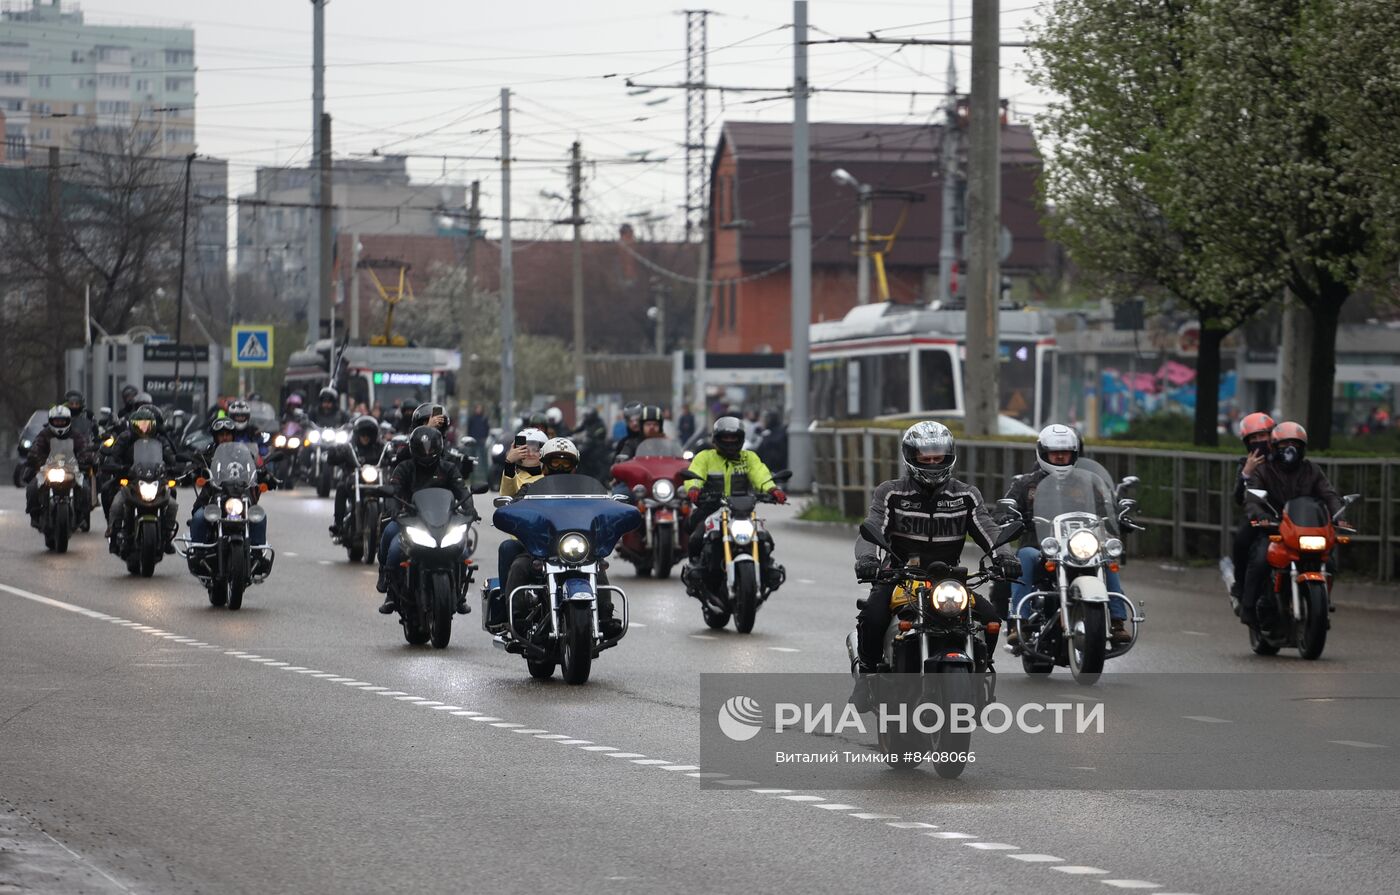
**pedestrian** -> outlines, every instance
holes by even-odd
[[[490,422],[483,404],[478,404],[473,407],[467,421],[467,435],[477,440],[478,444],[485,444],[489,438],[490,430]]]
[[[683,404],[681,408],[681,414],[677,422],[678,437],[682,444],[686,443],[694,435],[696,424],[694,416],[688,404]]]

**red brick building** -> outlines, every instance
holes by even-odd
[[[858,230],[858,203],[855,191],[832,182],[831,172],[839,167],[877,189],[902,190],[923,194],[924,200],[909,206],[906,222],[885,261],[892,302],[922,303],[936,296],[941,217],[940,126],[843,123],[811,124],[812,321],[839,319],[856,304],[856,263],[852,241]],[[791,125],[786,123],[726,122],[712,164],[711,212],[713,257],[710,323],[706,349],[719,352],[782,352],[790,346],[790,280]],[[1008,124],[1002,127],[1002,222],[1013,234],[1013,250],[1002,271],[1016,283],[1016,294],[1024,294],[1031,278],[1054,267],[1057,254],[1041,228],[1035,184],[1042,165],[1029,126]],[[894,227],[905,204],[898,199],[874,199],[871,233],[886,234]],[[877,289],[872,285],[872,300],[878,300]]]

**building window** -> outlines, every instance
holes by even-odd
[[[137,92],[148,93],[151,91],[151,81],[148,79],[137,79],[135,83],[135,88]]]
[[[47,115],[52,114],[52,104],[45,102],[31,103],[31,112],[36,115]]]
[[[99,101],[97,104],[97,111],[99,115],[122,115],[129,114],[131,110],[131,103],[128,101]]]
[[[181,92],[193,90],[194,80],[192,77],[167,77],[165,80],[165,90],[169,92]]]
[[[9,85],[21,85],[27,82],[27,73],[22,71],[17,71],[7,70],[0,73],[0,84]]]
[[[35,142],[49,142],[52,138],[52,133],[50,128],[43,128],[35,130],[34,137]]]
[[[98,76],[98,86],[105,88],[126,89],[130,87],[130,77],[127,75],[109,74],[103,74]]]
[[[168,66],[190,66],[193,62],[193,50],[175,50],[167,49],[165,52],[165,64]]]
[[[49,75],[40,75],[36,77],[36,83],[39,88],[48,89],[52,87],[52,77]]]
[[[11,112],[19,112],[24,110],[24,99],[8,99],[4,101],[4,110]]]
[[[167,143],[193,143],[195,138],[193,129],[185,128],[167,128],[165,138]]]

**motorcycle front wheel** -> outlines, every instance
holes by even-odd
[[[61,554],[67,552],[70,538],[69,515],[67,506],[55,507],[53,530],[53,547],[54,551]]]
[[[946,779],[954,779],[961,775],[966,766],[966,757],[971,747],[971,731],[953,732],[945,729],[937,734],[934,745],[934,751],[948,756],[946,760],[935,760],[934,768],[939,777]],[[939,700],[945,719],[953,718],[952,705],[974,705],[972,674],[966,669],[944,671],[938,675],[940,689]]]
[[[1301,657],[1308,660],[1317,660],[1321,655],[1325,646],[1329,624],[1327,588],[1323,582],[1308,581],[1301,583],[1300,603],[1303,617],[1295,621],[1298,647]]]
[[[449,645],[453,618],[455,611],[455,600],[452,590],[450,575],[440,571],[431,576],[431,594],[429,614],[429,627],[431,643],[434,648],[443,649]]]
[[[750,633],[754,627],[758,605],[757,571],[755,562],[736,563],[735,569],[733,597],[733,610],[735,629],[740,633]]]
[[[1102,603],[1080,603],[1077,608],[1071,607],[1070,616],[1072,629],[1069,635],[1068,649],[1070,669],[1076,682],[1087,686],[1097,683],[1105,662],[1107,632],[1106,627],[1107,605]],[[1083,637],[1076,637],[1073,629],[1077,627],[1076,620],[1083,625]]]
[[[571,603],[563,616],[565,628],[561,635],[560,665],[565,682],[572,685],[580,685],[587,682],[591,671],[593,638],[592,633],[592,607],[586,603]]]
[[[674,555],[674,546],[672,542],[672,534],[669,528],[662,528],[657,529],[653,553],[653,567],[656,577],[663,579],[669,578],[675,562]]]
[[[137,551],[139,559],[138,568],[141,577],[152,577],[156,564],[162,552],[162,546],[160,542],[160,532],[157,524],[152,521],[140,526]]]
[[[897,676],[880,678],[878,695],[883,699],[891,695],[896,698],[887,701],[903,702],[907,711],[920,701],[923,681],[920,652],[916,642],[912,640],[897,644],[893,657],[891,671]],[[906,714],[906,729],[899,730],[897,721],[892,720],[877,731],[878,746],[888,765],[898,770],[913,770],[922,763],[923,754],[931,750],[933,735],[918,731],[912,724],[912,717]]]
[[[242,600],[248,581],[248,563],[245,548],[230,551],[227,565],[225,569],[226,579],[227,607],[231,610],[237,610],[241,608]]]

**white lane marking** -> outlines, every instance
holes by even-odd
[[[515,729],[510,732],[518,734],[532,735],[547,732],[543,729],[535,728],[525,728],[523,729]]]
[[[332,561],[326,560],[318,560],[319,565],[328,566],[333,565]]]
[[[959,832],[953,832],[942,831],[924,834],[935,838],[963,840],[964,839],[978,839],[975,835]]]
[[[334,676],[327,678],[328,682],[347,684],[354,681],[354,678],[349,678],[337,676]]]
[[[488,723],[503,720],[496,717],[481,715],[479,714],[472,717],[471,720]]]
[[[428,700],[425,699],[419,702],[418,705],[432,707],[438,706],[442,706],[444,704],[440,701]]]
[[[559,739],[555,741],[557,744],[564,745],[586,745],[592,743],[592,741],[570,738],[565,738],[563,739]]]
[[[620,751],[617,747],[609,746],[590,745],[588,746],[580,746],[581,751],[594,752],[615,752]]]
[[[380,690],[377,695],[395,697],[399,696],[408,695],[404,691],[384,690]]]
[[[612,752],[606,754],[606,757],[624,759],[631,759],[646,758],[645,754],[632,752]]]
[[[1019,850],[1019,846],[1004,843],[990,842],[963,842],[964,845],[975,849],[991,851],[1004,851]]]
[[[1064,863],[1064,859],[1050,855],[1038,853],[1019,853],[1017,854],[1008,854],[1006,857],[1025,862],[1044,863]]]
[[[780,794],[793,792],[789,789],[769,788],[756,788],[749,791],[760,794]]]
[[[899,829],[935,829],[937,825],[923,822],[913,822],[900,821],[896,822],[890,822],[886,825]]]
[[[799,578],[797,583],[808,584],[813,584],[817,583],[814,579]]]
[[[1387,748],[1383,744],[1379,744],[1361,741],[1341,740],[1332,740],[1331,743],[1357,748],[1372,749]]]
[[[1193,636],[1211,636],[1206,632],[1196,631],[1190,630],[1182,630],[1180,633]]]
[[[658,766],[663,770],[672,771],[692,771],[699,770],[699,766],[693,765],[675,764]]]
[[[662,759],[640,758],[632,760],[632,763],[640,765],[666,765],[673,764],[673,761]]]
[[[373,685],[368,685],[361,688],[368,692],[386,692],[389,688]],[[355,684],[351,684],[351,686],[355,686]]]
[[[638,622],[634,622],[629,620],[628,624],[630,628],[631,627],[643,628],[647,627],[647,624]]]
[[[767,648],[770,650],[786,653],[793,653],[801,651],[797,648],[781,647],[772,646]]]
[[[307,670],[305,666],[287,666],[284,670],[296,672]]]
[[[464,710],[462,711],[455,711],[450,714],[457,716],[472,717],[480,715],[481,713],[473,711]]]
[[[738,787],[745,786],[753,786],[757,781],[738,779],[726,779],[714,781],[721,785]]]
[[[1130,889],[1149,889],[1162,888],[1161,884],[1143,880],[1121,879],[1105,879],[1098,882],[1119,888]]]
[[[822,803],[814,806],[826,810],[854,811],[858,810],[857,806],[839,803]]]
[[[192,638],[176,636],[172,639],[176,642],[179,642],[185,644],[190,644],[195,642]]]
[[[299,553],[288,551],[284,551],[284,555],[290,557],[295,557],[299,556]]]
[[[245,657],[250,661],[262,664],[270,663],[274,663],[276,660],[264,657]]]
[[[339,679],[338,676],[330,672],[320,672],[310,669],[303,669],[302,673],[308,673],[311,677],[330,680],[331,679]]]
[[[491,726],[499,728],[519,728],[525,726],[521,724],[513,722],[495,722]]]
[[[806,794],[799,794],[795,795],[788,795],[780,796],[781,799],[790,801],[801,802],[821,802],[826,801],[824,797]]]
[[[540,734],[535,737],[544,740],[560,740],[569,739],[568,735],[551,733],[549,734]]]
[[[708,641],[716,640],[717,638],[713,636],[709,635],[697,634],[688,635],[693,639]]]
[[[1073,875],[1098,875],[1107,874],[1108,871],[1096,867],[1077,865],[1061,865],[1050,868],[1056,871]]]
[[[710,779],[727,777],[729,775],[715,772],[691,772],[686,774],[684,776],[702,779]]]
[[[461,710],[461,706],[443,704],[434,705],[434,710],[441,711],[450,711]]]
[[[1183,716],[1183,718],[1203,723],[1233,723],[1229,720],[1210,716]]]

